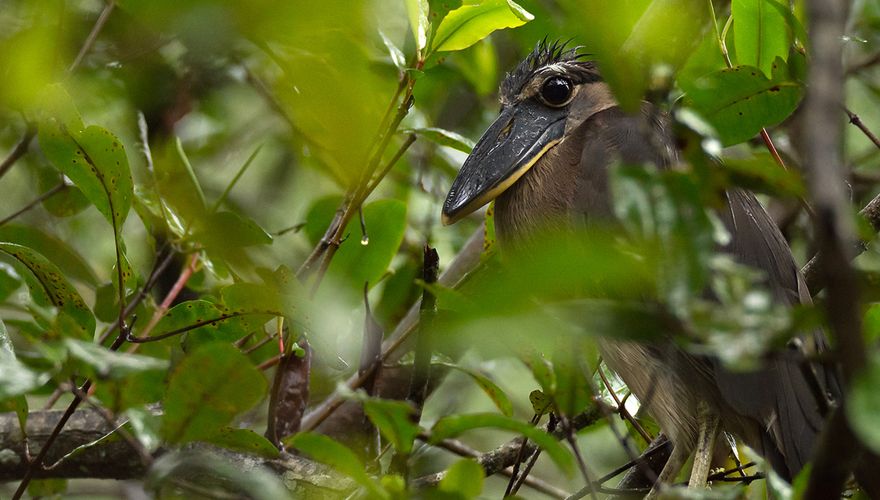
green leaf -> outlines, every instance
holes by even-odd
[[[399,453],[408,454],[412,451],[414,441],[419,432],[419,425],[413,422],[414,410],[412,406],[402,401],[383,400],[375,398],[366,398],[364,402],[364,411],[380,432],[394,447]]]
[[[249,429],[243,429],[227,427],[220,429],[219,433],[213,435],[206,441],[227,449],[234,450],[257,455],[272,459],[278,458],[280,452],[270,441],[263,436]]]
[[[203,218],[207,213],[205,198],[201,187],[178,137],[175,141],[160,149],[154,160],[154,172],[156,188],[160,195],[166,218],[177,219],[169,223],[172,227],[177,226],[185,230]]]
[[[518,27],[533,19],[533,15],[511,0],[484,0],[479,3],[464,5],[448,13],[438,26],[432,44],[432,51],[452,51],[464,49],[479,41],[498,29]]]
[[[346,227],[347,238],[341,245],[330,265],[330,272],[359,290],[363,287],[364,282],[374,283],[383,276],[402,242],[406,226],[406,204],[401,201],[392,199],[384,199],[365,205],[363,212],[368,236],[365,240],[356,220]],[[320,200],[314,204],[307,215],[306,234],[314,241],[320,238],[335,213],[338,198],[328,197]]]
[[[760,192],[778,196],[782,195],[794,198],[806,195],[806,190],[803,180],[797,170],[791,169],[787,170],[778,165],[769,153],[761,153],[746,159],[734,158],[725,158],[723,171],[734,185],[740,186],[755,192]]]
[[[551,411],[553,404],[553,399],[540,390],[533,390],[529,395],[529,400],[535,414],[542,416]]]
[[[357,483],[369,490],[370,494],[378,498],[388,498],[377,481],[367,475],[363,464],[353,451],[340,443],[326,436],[312,433],[300,433],[284,440],[285,446],[299,450],[309,455],[315,460],[326,464],[354,479]]]
[[[427,43],[427,34],[429,27],[428,17],[429,7],[427,0],[405,0],[408,16],[418,52],[424,49]]]
[[[779,78],[781,70],[786,65],[778,58],[774,64],[780,69],[771,81],[755,67],[741,66],[716,72],[686,83],[685,91],[689,102],[715,128],[723,144],[727,146],[743,142],[755,136],[761,128],[771,126],[779,123],[792,114],[803,94],[803,88],[794,81]]]
[[[469,139],[454,132],[439,128],[417,128],[415,129],[405,129],[400,131],[401,134],[408,134],[412,133],[425,138],[442,146],[446,146],[469,154],[473,148],[475,143]]]
[[[108,131],[98,126],[90,126],[81,132],[70,129],[56,118],[50,118],[40,126],[39,139],[41,148],[48,159],[76,185],[89,200],[118,231],[121,227],[130,209],[133,194],[133,185],[125,151],[119,139]]]
[[[864,371],[860,373],[854,382],[846,402],[846,414],[853,430],[862,442],[875,453],[880,453],[880,390],[880,357],[875,352]]]
[[[50,304],[59,309],[58,325],[61,329],[68,325],[70,319],[76,326],[69,332],[63,330],[62,334],[73,334],[85,338],[90,338],[94,333],[96,324],[94,316],[77,291],[67,280],[58,268],[46,258],[30,248],[15,244],[0,242],[0,251],[14,257],[28,273],[24,276],[36,303],[45,305]]]
[[[0,302],[6,301],[15,291],[19,289],[22,284],[22,279],[12,266],[4,262],[0,261]]]
[[[509,417],[513,415],[513,409],[511,401],[503,390],[488,377],[476,371],[464,367],[449,363],[437,363],[438,365],[458,370],[470,376],[503,414]]]
[[[178,444],[212,437],[231,422],[236,415],[252,407],[266,395],[267,383],[263,376],[240,351],[230,344],[215,342],[200,347],[181,362],[171,376],[164,403],[162,435],[169,443]]]
[[[788,26],[783,11],[787,9],[774,0],[733,0],[731,4],[731,11],[734,21],[734,38],[736,58],[739,65],[758,67],[765,75],[771,76],[773,62],[778,57],[784,59],[788,56],[790,43]]]
[[[27,436],[26,425],[29,411],[27,400],[23,394],[17,396],[13,396],[7,399],[0,397],[0,413],[7,412],[15,412],[19,421],[19,426],[23,436]],[[4,322],[0,319],[0,366],[6,363],[11,361],[17,363],[13,346]],[[17,374],[13,372],[1,374],[4,376],[0,380],[5,380],[7,375],[11,375],[14,378],[23,376],[28,377],[32,375],[25,372]],[[3,392],[3,382],[0,382],[0,392]],[[0,367],[0,372],[5,371]]]
[[[67,479],[39,479],[29,482],[27,490],[29,495],[33,498],[50,497],[54,495],[62,495],[67,489]]]
[[[245,317],[236,315],[210,302],[203,300],[193,300],[180,303],[171,308],[156,325],[153,330],[152,336],[158,336],[189,327],[201,325],[186,332],[186,346],[185,350],[189,351],[196,346],[206,342],[217,341],[231,342],[244,336],[252,325]],[[263,319],[268,321],[268,316]]]
[[[475,429],[486,428],[491,428],[508,430],[525,436],[533,441],[546,451],[553,461],[569,475],[573,470],[573,460],[567,449],[554,438],[543,430],[526,423],[502,415],[479,413],[480,414],[454,415],[442,418],[436,422],[431,431],[431,443],[436,444],[445,439],[455,437],[464,432]]]
[[[32,249],[43,255],[52,255],[52,262],[67,276],[94,287],[98,286],[98,279],[91,266],[78,252],[65,242],[35,227],[15,224],[6,224],[0,228],[0,241],[15,243]]]
[[[221,211],[206,217],[195,231],[193,238],[204,243],[209,250],[218,248],[243,247],[271,244],[273,238],[253,220],[235,212],[227,211]]]
[[[388,38],[380,29],[379,33],[387,50],[388,50],[391,61],[398,70],[403,71],[406,69],[406,58],[400,49],[395,45],[393,41]]]
[[[93,374],[99,378],[105,378],[118,379],[130,375],[142,374],[149,371],[158,371],[163,372],[168,369],[169,361],[130,353],[122,353],[111,351],[101,345],[73,339],[65,339],[64,344],[70,357],[81,362],[91,369]]]
[[[447,471],[445,477],[439,482],[438,489],[441,491],[456,495],[468,499],[477,498],[482,491],[485,477],[485,473],[482,467],[473,459],[461,459],[453,464]]]

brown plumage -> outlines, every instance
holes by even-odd
[[[458,176],[444,206],[444,220],[451,223],[496,197],[495,224],[502,250],[528,238],[530,233],[548,226],[565,229],[591,220],[610,221],[614,217],[607,170],[616,163],[639,164],[650,163],[664,169],[678,160],[662,116],[645,104],[641,114],[624,114],[593,63],[582,61],[576,51],[541,44],[501,85],[502,115],[479,142]],[[697,407],[702,400],[721,420],[721,426],[767,458],[773,468],[785,478],[792,478],[809,459],[823,420],[818,403],[801,366],[789,357],[773,357],[754,373],[731,372],[713,357],[691,354],[670,340],[647,344],[606,340],[600,345],[606,363],[615,370],[645,405],[677,447],[693,450],[698,428]],[[771,219],[751,193],[733,188],[726,193],[727,205],[717,213],[732,237],[723,250],[739,262],[762,270],[775,301],[790,306],[811,300],[788,245]],[[834,374],[820,369],[817,378],[832,398],[839,392]],[[825,345],[821,331],[803,336],[804,342],[820,350]],[[563,100],[567,82],[571,91],[568,101]],[[523,124],[523,116],[538,125]]]

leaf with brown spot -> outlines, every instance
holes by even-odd
[[[45,257],[37,252],[27,247],[11,243],[0,242],[0,250],[14,258],[16,265],[23,270],[22,274],[30,290],[32,297],[36,303],[46,305],[50,304],[58,308],[57,326],[62,335],[90,339],[94,333],[96,322],[93,314],[77,291],[56,266]]]

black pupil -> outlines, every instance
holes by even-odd
[[[541,92],[542,97],[548,104],[555,105],[562,105],[568,100],[571,94],[571,84],[567,79],[560,77],[554,77],[547,80],[543,85]]]

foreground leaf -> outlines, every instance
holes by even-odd
[[[326,436],[312,433],[300,433],[284,441],[285,446],[295,448],[309,455],[315,460],[326,464],[349,476],[362,486],[368,489],[372,497],[381,498],[386,498],[387,496],[377,481],[367,475],[364,465],[353,451],[340,443]]]
[[[485,0],[476,4],[464,5],[448,13],[437,28],[432,45],[432,51],[452,51],[464,49],[481,40],[496,30],[520,26],[533,19],[533,15],[511,0]]]
[[[778,124],[791,115],[803,95],[803,89],[798,83],[782,76],[784,63],[778,58],[775,63],[777,69],[772,80],[763,75],[758,68],[747,66],[740,66],[715,72],[690,82],[682,82],[689,102],[716,130],[723,144],[727,146],[745,141],[755,136],[762,128]]]
[[[447,471],[445,476],[438,485],[438,489],[441,491],[461,496],[467,499],[477,498],[483,490],[483,486],[485,475],[483,468],[473,459],[461,459],[454,463]]]
[[[216,342],[202,346],[183,360],[171,376],[165,399],[162,434],[166,441],[175,444],[209,438],[217,434],[221,428],[229,425],[235,416],[253,406],[263,398],[268,386],[263,376],[240,351],[230,344]]]
[[[877,389],[880,385],[880,356],[875,355],[871,358],[867,367],[856,379],[846,402],[846,413],[853,430],[863,443],[876,453],[880,453],[880,393]]]
[[[73,248],[69,244],[54,236],[36,227],[14,224],[6,224],[0,228],[0,241],[15,243],[30,248],[43,255],[52,257],[52,261],[66,276],[94,287],[98,286],[98,279],[90,264]]]

